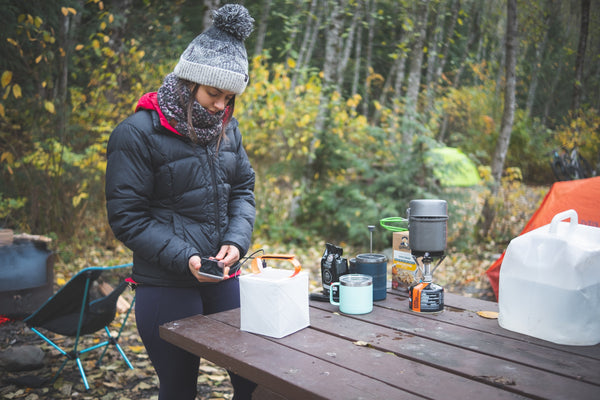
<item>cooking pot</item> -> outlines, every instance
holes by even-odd
[[[444,252],[446,247],[447,225],[448,216],[447,213],[447,202],[444,200],[422,199],[411,200],[407,212],[409,235],[409,246],[413,254],[420,254],[429,253],[432,255],[438,255]]]

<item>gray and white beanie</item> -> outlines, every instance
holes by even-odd
[[[210,86],[240,94],[244,91],[248,82],[248,61],[244,41],[252,32],[254,20],[244,6],[237,4],[227,4],[213,12],[213,25],[204,32],[196,37],[188,46],[181,56],[173,72],[177,77],[203,85]]]

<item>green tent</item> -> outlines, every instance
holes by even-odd
[[[451,187],[465,187],[477,185],[480,181],[480,177],[476,165],[463,153],[458,148],[444,147],[430,149],[426,154],[425,159],[426,164],[432,169],[434,177],[438,180],[442,186]]]

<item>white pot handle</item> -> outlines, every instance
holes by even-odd
[[[550,224],[549,232],[552,234],[556,234],[558,225],[558,223],[566,219],[570,219],[569,231],[567,232],[570,234],[574,232],[577,227],[578,223],[578,215],[574,208],[566,211],[556,214],[553,218]]]

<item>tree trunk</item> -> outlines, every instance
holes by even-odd
[[[403,145],[411,146],[415,132],[416,116],[418,109],[417,105],[421,79],[421,70],[423,58],[423,48],[425,40],[427,23],[429,8],[429,0],[419,0],[416,9],[416,21],[414,33],[414,42],[411,53],[411,58],[406,97],[405,115],[404,116],[402,139]]]
[[[351,91],[351,95],[353,96],[358,93],[358,86],[359,82],[361,61],[362,49],[362,42],[363,24],[359,24],[357,32],[357,38],[355,42],[355,59],[354,72],[352,86]],[[364,8],[364,3],[365,2],[361,1],[361,7]]]
[[[590,7],[591,0],[581,0],[581,18],[579,40],[575,68],[575,73],[574,86],[571,109],[575,114],[579,109],[582,96],[582,90],[583,72],[588,32]]]
[[[442,49],[442,54],[436,70],[434,79],[437,83],[441,79],[448,56],[449,46],[454,35],[454,31],[461,6],[460,0],[454,0],[451,10],[451,18],[446,37]],[[438,134],[437,140],[443,143],[445,139],[449,120],[449,115],[445,113],[442,120]]]
[[[434,77],[435,81],[439,81],[442,75],[444,67],[448,57],[448,53],[450,46],[451,41],[454,35],[455,26],[458,19],[458,14],[460,10],[461,5],[460,0],[454,0],[452,4],[451,11],[450,24],[446,32],[446,37],[443,43],[441,54]]]
[[[204,13],[202,21],[203,23],[203,27],[202,31],[206,30],[207,29],[212,26],[212,11],[218,9],[220,5],[220,0],[204,0],[204,7],[205,5]]]
[[[430,43],[430,48],[428,52],[426,76],[425,78],[426,86],[426,91],[425,112],[428,113],[432,110],[434,97],[436,91],[437,81],[437,77],[435,76],[436,66],[438,62],[438,51],[443,33],[443,29],[445,17],[445,2],[441,2],[437,11],[435,19],[435,25],[433,29],[434,33],[433,37]]]
[[[267,23],[270,12],[270,9],[272,4],[272,0],[264,0],[262,7],[262,12],[258,24],[258,28],[255,35],[256,39],[253,56],[256,56],[262,54],[267,28]]]
[[[529,118],[531,116],[538,84],[539,79],[539,75],[545,51],[545,49],[548,37],[548,28],[549,16],[547,16],[544,24],[545,30],[543,38],[541,42],[536,45],[535,54],[535,59],[533,63],[533,68],[530,86],[529,85],[528,95],[526,103],[526,114]]]
[[[466,65],[468,65],[469,55],[474,44],[476,40],[478,40],[481,35],[480,27],[481,21],[481,7],[483,7],[482,3],[475,1],[473,1],[471,13],[473,16],[473,20],[471,26],[471,28],[467,42],[463,51],[462,60],[453,81],[453,87],[459,87],[461,77],[463,72]]]
[[[316,42],[316,38],[321,27],[321,20],[323,12],[322,7],[317,10],[318,0],[312,0],[307,17],[302,43],[299,48],[298,57],[292,78],[291,85],[291,89],[295,88],[300,74],[305,67],[309,64],[312,57],[312,52],[314,48],[314,43]]]
[[[336,82],[337,62],[339,59],[341,50],[339,38],[343,28],[344,15],[343,11],[348,0],[335,0],[330,3],[332,8],[329,12],[329,20],[327,26],[325,49],[325,57],[323,69],[323,80],[319,111],[315,121],[315,137],[311,142],[308,165],[312,168],[308,168],[311,178],[314,173],[319,171],[314,171],[316,144],[320,137],[325,134],[327,124],[330,96],[335,87]]]
[[[387,73],[384,84],[380,93],[378,100],[380,107],[375,109],[372,121],[375,124],[379,124],[383,108],[387,106],[389,95],[392,94],[394,98],[399,98],[400,94],[395,91],[395,77],[396,79],[398,69],[402,67],[403,71],[406,55],[406,46],[408,42],[409,35],[401,28],[394,30],[394,36],[390,40],[391,43],[400,42],[395,46],[398,50],[394,56],[394,60]],[[399,18],[406,18],[406,16],[400,14],[399,10],[396,9],[391,12]],[[398,31],[400,31],[400,38],[398,38]]]
[[[354,14],[351,25],[348,30],[348,34],[344,45],[340,60],[338,61],[337,76],[337,86],[336,90],[341,93],[343,89],[344,75],[352,49],[354,46],[354,39],[358,24],[362,18],[361,10],[362,8],[361,1],[357,1],[357,4],[353,7],[355,7]]]
[[[372,65],[372,57],[373,43],[375,32],[375,21],[374,17],[375,9],[375,0],[367,0],[366,5],[366,9],[368,28],[367,41],[365,65],[364,93],[363,94],[363,115],[368,118],[369,114],[370,98],[370,92],[369,77],[371,73]]]
[[[491,169],[493,180],[492,190],[490,196],[486,198],[481,216],[478,222],[478,233],[484,238],[488,236],[493,221],[495,216],[494,200],[499,190],[503,168],[510,141],[515,111],[516,71],[518,40],[517,19],[517,0],[507,0],[506,50],[505,71],[505,78],[506,84],[504,92],[504,108],[499,135],[492,161]]]

